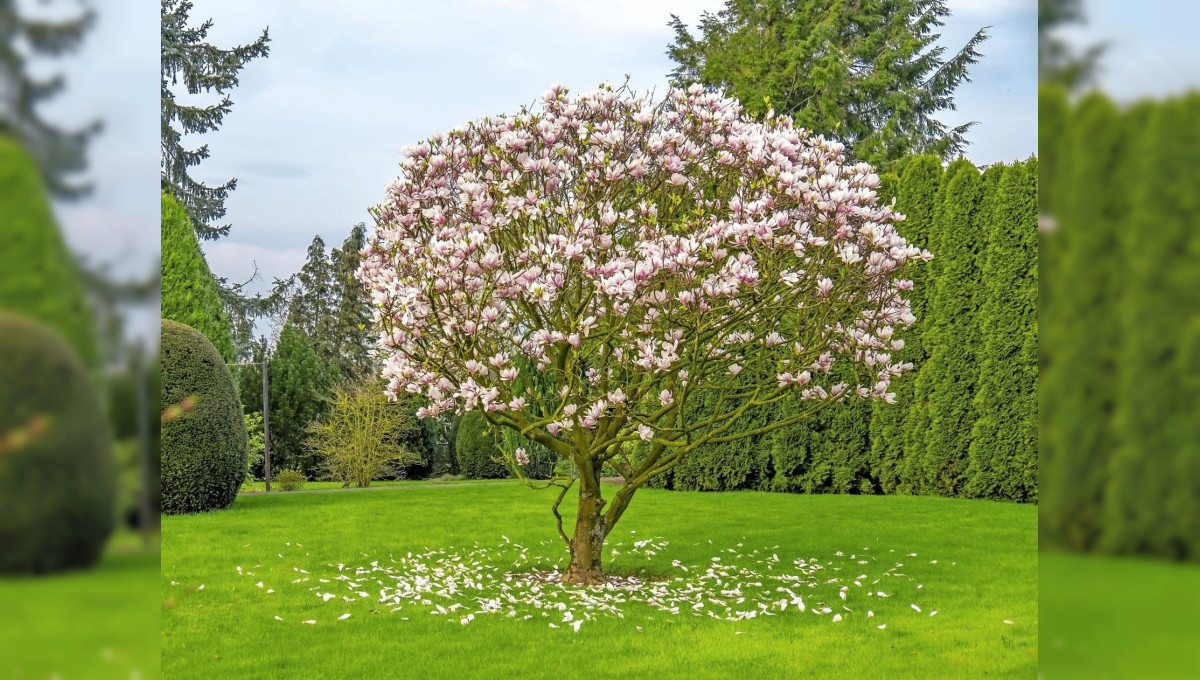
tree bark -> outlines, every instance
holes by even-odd
[[[602,583],[606,580],[602,567],[602,553],[608,529],[604,514],[605,501],[601,495],[598,475],[591,464],[580,466],[578,510],[575,529],[570,548],[570,563],[562,578],[563,583],[582,585],[590,585]]]

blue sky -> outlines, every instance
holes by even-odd
[[[512,110],[532,101],[554,81],[581,92],[607,80],[618,82],[627,74],[637,89],[664,88],[672,64],[664,52],[673,35],[666,24],[672,12],[694,24],[703,10],[719,10],[721,0],[613,0],[589,2],[562,0],[447,0],[435,3],[296,0],[286,4],[242,0],[197,0],[194,18],[214,18],[213,40],[221,46],[251,40],[263,26],[271,26],[271,56],[248,66],[235,96],[235,109],[219,133],[208,137],[213,157],[196,175],[212,182],[236,175],[240,185],[228,202],[231,236],[204,248],[214,271],[235,281],[247,278],[256,262],[261,279],[256,290],[299,269],[312,236],[320,233],[328,245],[338,245],[354,223],[370,220],[366,209],[378,202],[385,186],[396,174],[400,147],[476,117]],[[959,111],[944,114],[947,123],[977,120],[969,156],[979,164],[1024,158],[1036,150],[1036,16],[1033,0],[962,0],[951,3],[954,14],[943,32],[945,43],[956,49],[980,26],[990,25],[992,37],[982,48],[986,55],[958,94]]]
[[[1200,3],[1190,0],[1085,0],[1087,19],[1085,24],[1063,32],[1064,36],[1081,45],[1108,43],[1108,50],[1102,58],[1098,86],[1119,100],[1125,102],[1146,97],[1160,97],[1200,86],[1200,42],[1196,35],[1200,20]]]

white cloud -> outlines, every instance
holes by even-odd
[[[666,23],[673,12],[693,27],[703,10],[719,11],[724,0],[447,0],[440,2],[295,0],[285,6],[266,0],[204,0],[193,13],[193,20],[214,19],[210,38],[219,46],[251,41],[264,26],[271,26],[271,56],[248,65],[234,94],[235,108],[220,131],[205,138],[213,154],[196,175],[216,181],[238,175],[240,185],[227,204],[234,235],[210,249],[213,270],[234,280],[249,273],[249,262],[257,258],[265,278],[288,275],[302,264],[304,249],[316,232],[330,245],[339,244],[354,223],[370,220],[366,209],[380,200],[385,184],[396,175],[400,146],[475,118],[510,110],[533,101],[551,83],[560,82],[577,91],[629,75],[636,89],[663,88],[673,64],[664,52],[674,36]],[[996,26],[973,82],[961,88],[953,120],[979,120],[971,156],[980,163],[1025,156],[1036,148],[1036,106],[1021,98],[1024,89],[1033,103],[1035,54],[1021,42],[1034,28],[1013,17],[1031,7],[1032,0],[956,0],[950,4],[955,13],[943,30],[947,46],[954,50],[982,25]]]

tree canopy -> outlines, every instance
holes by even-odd
[[[193,3],[188,0],[161,0],[161,156],[160,169],[162,189],[172,194],[185,207],[200,240],[209,240],[228,235],[230,224],[215,226],[214,222],[225,216],[225,200],[236,187],[236,177],[212,187],[193,178],[189,172],[209,156],[208,144],[187,150],[183,145],[183,136],[191,134],[203,134],[216,130],[233,107],[229,92],[239,84],[239,73],[250,60],[268,55],[268,29],[251,43],[223,50],[205,41],[213,23],[210,19],[197,26],[189,26],[189,15]],[[179,103],[171,89],[181,82],[189,95],[214,92],[221,96],[217,103],[205,106]]]
[[[945,160],[962,152],[968,143],[965,136],[973,123],[949,127],[935,117],[938,112],[955,109],[954,92],[969,77],[968,70],[981,56],[978,48],[988,35],[980,28],[965,45],[949,56],[937,30],[950,13],[944,0],[867,0],[856,2],[821,0],[727,0],[722,11],[703,13],[697,36],[674,14],[670,22],[676,37],[667,52],[677,65],[670,79],[679,88],[696,82],[738,98],[750,113],[761,115],[770,110],[793,117],[797,124],[847,143],[856,157],[885,167],[912,153],[931,153]]]
[[[44,184],[51,194],[59,198],[76,198],[88,192],[91,185],[76,182],[70,178],[86,168],[87,142],[101,129],[98,120],[75,130],[66,130],[44,120],[38,110],[39,105],[62,91],[66,81],[60,74],[39,80],[27,71],[29,57],[59,56],[77,49],[94,22],[94,12],[88,8],[68,19],[50,19],[32,18],[18,8],[16,0],[0,0],[0,135],[10,135],[22,145],[34,159]]]

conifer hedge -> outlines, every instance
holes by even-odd
[[[1037,501],[1037,441],[1037,162],[992,166],[983,172],[962,158],[943,169],[938,158],[918,156],[901,165],[900,175],[882,175],[878,198],[908,216],[902,227],[907,237],[935,252],[935,259],[917,274],[912,301],[918,324],[902,334],[907,344],[898,356],[915,364],[917,369],[896,382],[897,404],[888,405],[852,400],[822,410],[803,423],[765,435],[700,448],[658,483],[669,488],[714,491],[741,489],[813,493],[917,493]],[[744,416],[739,426],[748,430],[791,416],[799,407],[795,394]],[[978,402],[985,364],[988,389],[985,405]],[[988,421],[979,426],[980,408],[991,409]],[[702,402],[690,406],[702,412],[713,406]],[[987,262],[995,282],[988,284]]]
[[[896,395],[897,405],[874,403],[869,429],[871,445],[869,457],[878,472],[880,486],[884,492],[913,492],[912,466],[905,457],[906,418],[915,393],[914,383],[917,376],[910,372],[892,383]],[[907,217],[898,227],[909,242],[919,247],[928,248],[935,237],[934,215],[943,169],[939,157],[923,154],[906,163],[899,182],[896,209]],[[922,365],[926,356],[922,336],[928,324],[926,313],[926,270],[917,266],[913,274],[914,288],[909,297],[910,303],[918,322],[908,329],[904,337],[906,345],[895,357],[901,361],[911,361],[916,366]]]
[[[56,223],[37,165],[17,141],[0,132],[0,231],[4,239],[0,249],[0,310],[24,314],[45,323],[59,332],[79,355],[86,367],[94,369],[100,365],[93,314],[86,300],[82,277],[76,261],[67,248]]]
[[[969,496],[1037,500],[1037,437],[1024,424],[1036,422],[1037,361],[1036,357],[1037,289],[1037,191],[1035,167],[1020,163],[1005,169],[996,191],[988,232],[989,242],[982,270],[983,299],[978,318],[982,336],[979,358],[979,382],[973,405],[978,416],[973,428],[968,455],[965,492]]]
[[[918,378],[916,407],[925,400],[927,415],[909,433],[924,445],[918,450],[910,449],[909,454],[919,463],[921,488],[929,493],[954,496],[960,492],[966,475],[966,461],[975,414],[974,399],[979,372],[977,352],[981,335],[976,311],[983,301],[980,288],[980,257],[987,243],[983,229],[988,216],[982,205],[983,187],[979,172],[973,166],[958,171],[948,183],[942,206],[943,229],[936,250],[939,266],[930,286],[929,316],[933,322],[925,336],[929,357]]]
[[[170,195],[163,193],[161,197],[161,317],[196,329],[210,340],[227,362],[235,360],[235,352],[230,324],[223,305],[218,285],[209,268],[198,242],[191,221],[183,207]]]

